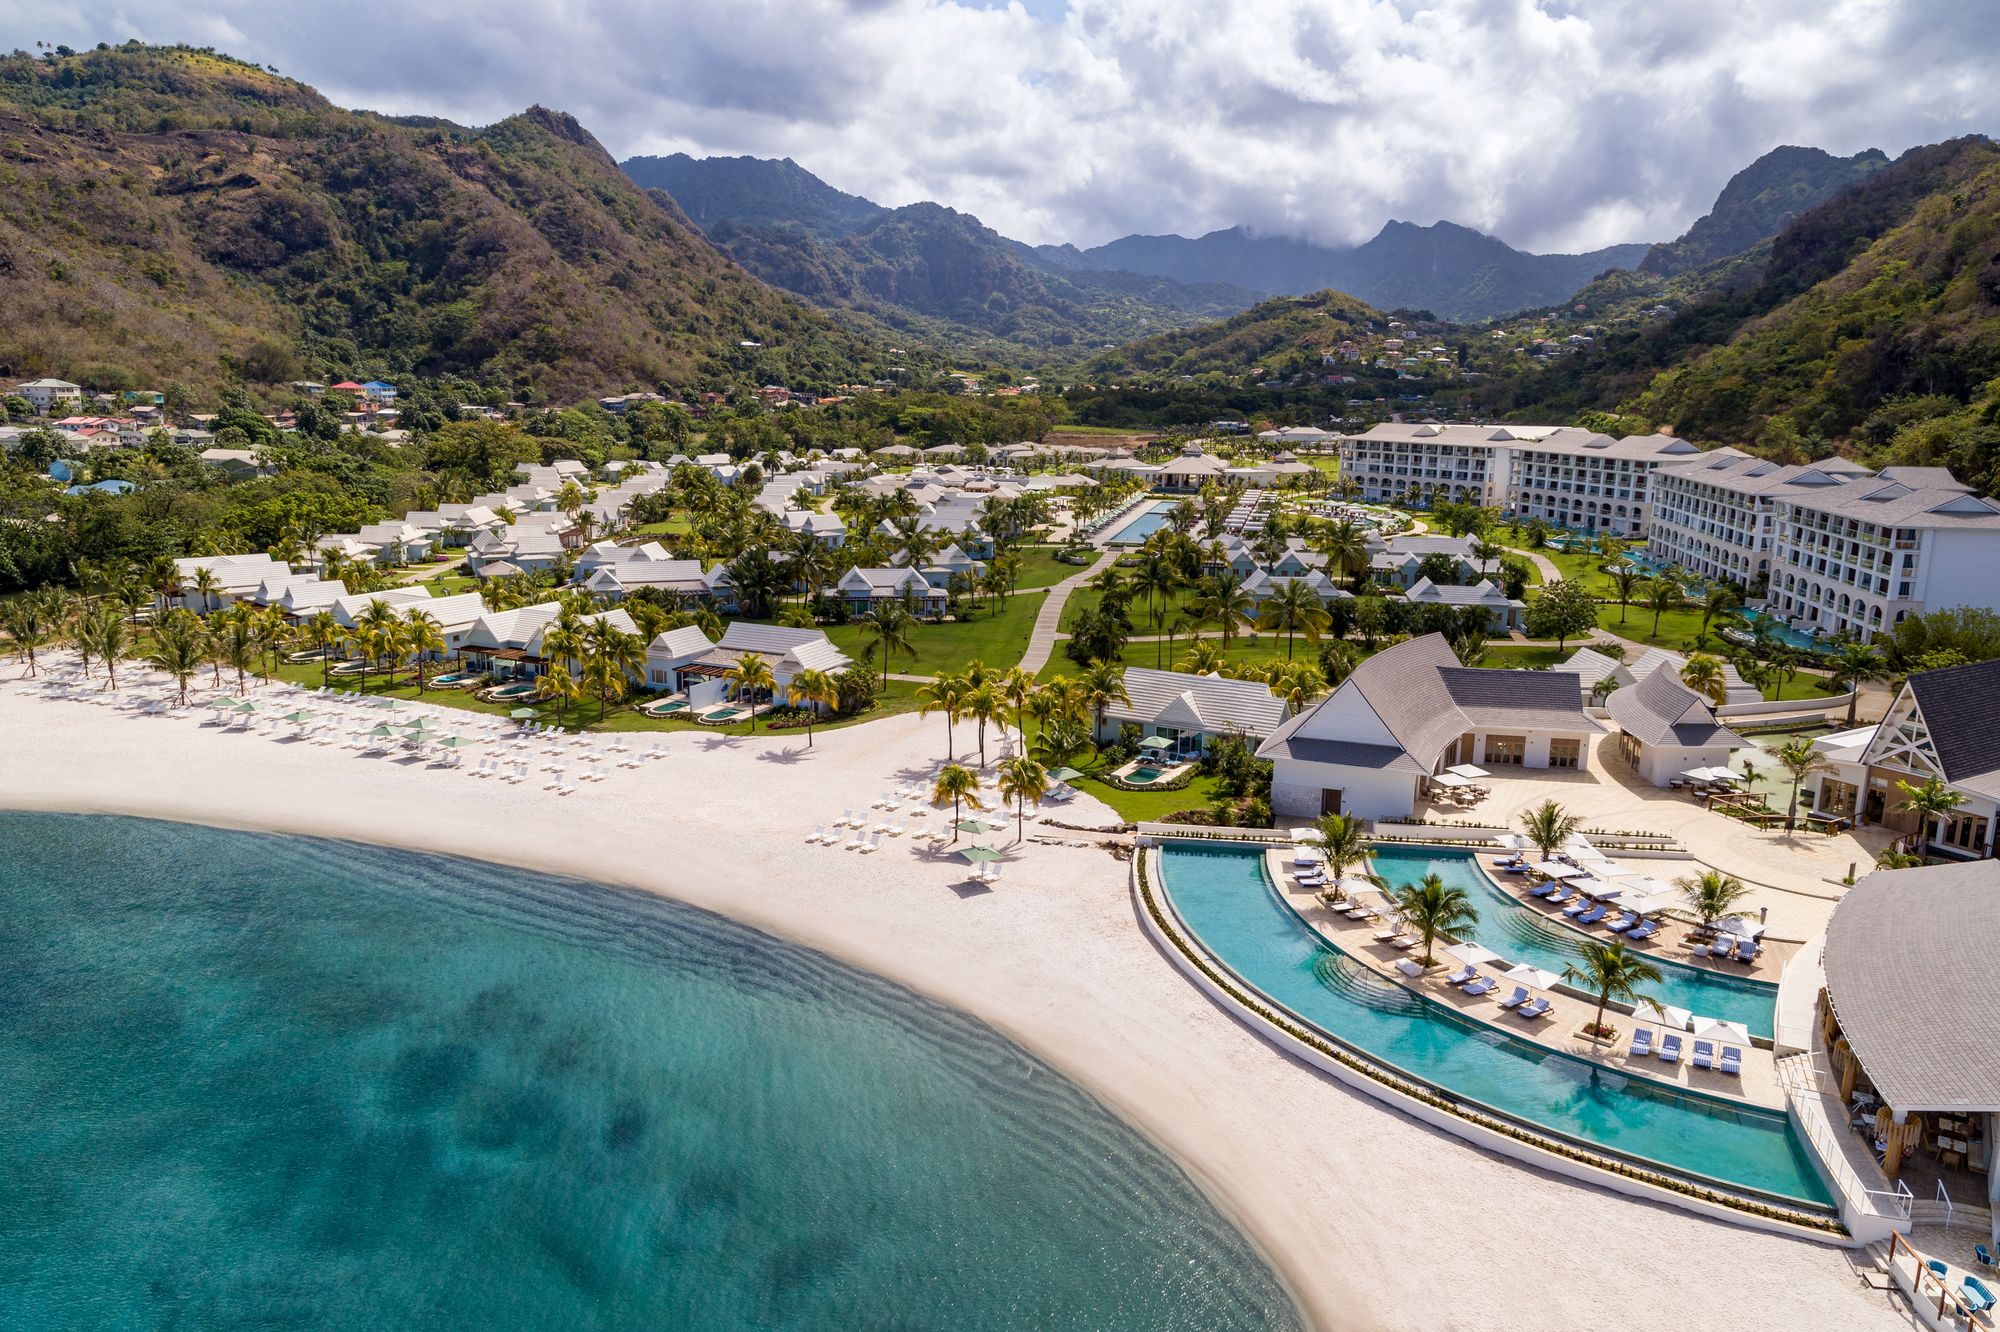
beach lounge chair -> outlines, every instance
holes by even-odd
[[[1753,962],[1757,953],[1757,941],[1753,939],[1744,939],[1739,941],[1734,954],[1736,960],[1747,964]]]
[[[986,864],[984,873],[982,877],[984,882],[990,885],[999,881],[1002,872],[1003,862],[993,861]]]
[[[1501,1007],[1509,1009],[1517,1008],[1527,1003],[1531,997],[1530,993],[1525,986],[1517,986],[1512,994],[1506,999],[1499,1001]]]
[[[1546,898],[1555,892],[1557,886],[1554,881],[1546,881],[1527,890],[1527,896],[1538,898]]]
[[[1610,922],[1606,925],[1607,930],[1616,933],[1623,933],[1635,927],[1639,922],[1639,917],[1634,913],[1627,911],[1622,914],[1618,920]]]
[[[824,825],[820,825],[805,839],[808,844],[815,844],[824,843],[826,836],[826,831]]]
[[[1566,917],[1574,919],[1591,909],[1592,904],[1588,898],[1581,898],[1571,905],[1564,908],[1563,913]]]
[[[1390,940],[1391,946],[1401,950],[1407,950],[1418,946],[1422,941],[1416,934],[1400,933]]]
[[[1473,979],[1477,974],[1476,970],[1471,964],[1466,964],[1445,978],[1447,984],[1455,986],[1464,984]]]
[[[1483,996],[1497,988],[1498,982],[1488,976],[1480,976],[1465,984],[1463,988],[1463,993],[1475,996]]]
[[[1565,885],[1559,885],[1547,896],[1546,901],[1552,905],[1560,905],[1569,901],[1572,895],[1571,890]]]
[[[1545,998],[1538,997],[1517,1009],[1517,1015],[1524,1018],[1541,1018],[1553,1010],[1553,1004]]]
[[[1717,1066],[1721,1073],[1740,1076],[1741,1068],[1742,1052],[1740,1048],[1725,1046],[1721,1050],[1719,1062]]]
[[[1608,914],[1607,909],[1600,904],[1592,908],[1576,918],[1578,925],[1591,925],[1602,921]]]
[[[1416,979],[1421,977],[1424,969],[1421,965],[1412,959],[1405,958],[1397,960],[1396,967],[1397,971],[1406,978]]]
[[[865,855],[878,850],[880,845],[881,832],[870,832],[868,842],[864,845],[860,845],[856,848]]]
[[[1658,933],[1658,928],[1653,922],[1643,919],[1640,923],[1627,932],[1627,939],[1633,941],[1649,939]]]
[[[857,827],[850,838],[842,844],[844,849],[851,851],[857,850],[865,845],[866,834],[861,828]]]
[[[1693,1068],[1711,1070],[1715,1067],[1714,1044],[1708,1041],[1698,1040],[1693,1043],[1690,1061]]]
[[[1634,1032],[1628,1054],[1632,1058],[1640,1058],[1649,1057],[1653,1052],[1653,1030],[1643,1027]]]
[[[1377,943],[1390,943],[1396,938],[1398,931],[1394,925],[1386,923],[1375,931],[1372,937]]]
[[[1669,1034],[1664,1037],[1660,1044],[1657,1054],[1662,1061],[1677,1065],[1680,1061],[1683,1047],[1681,1037],[1676,1034]]]

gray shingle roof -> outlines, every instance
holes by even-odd
[[[1748,743],[1719,724],[1709,701],[1677,679],[1671,670],[1660,669],[1650,672],[1633,685],[1613,692],[1604,704],[1612,719],[1627,733],[1647,745],[1699,749],[1725,745],[1731,748],[1746,748]]]
[[[2000,1030],[2000,986],[1994,985],[1994,958],[2000,955],[2000,861],[1873,872],[1847,892],[1829,920],[1823,958],[1828,991],[1844,1035],[1885,1103],[1897,1110],[1913,1112],[2000,1112],[2000,1059],[1993,1058],[1993,1033]]]
[[[1907,682],[1921,712],[1931,743],[1944,769],[1944,780],[1949,783],[1965,782],[2000,770],[2000,692],[2000,659],[1915,674]]]
[[[1234,729],[1256,737],[1268,736],[1284,720],[1285,706],[1264,683],[1128,666],[1123,677],[1130,704],[1115,703],[1107,709],[1107,718],[1151,722],[1184,696],[1188,696],[1203,730],[1211,733]],[[1165,724],[1182,725],[1171,718]]]
[[[1479,727],[1499,725],[1516,726],[1528,730],[1570,730],[1590,732],[1602,730],[1584,711],[1580,677],[1564,672],[1448,667],[1441,672],[1444,684],[1465,719]]]

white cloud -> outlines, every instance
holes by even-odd
[[[492,0],[350,0],[338,6],[277,0],[84,0],[59,12],[27,0],[0,0],[0,19],[19,41],[214,41],[310,82],[344,104],[486,122],[536,102],[571,111],[617,155],[670,151],[791,157],[835,185],[889,204],[935,198],[1024,240],[1095,243],[1132,231],[1196,233],[1235,224],[1327,241],[1363,240],[1388,219],[1461,221],[1532,249],[1573,249],[1678,234],[1735,170],[1778,143],[1888,150],[2000,126],[2000,84],[1989,77],[2000,40],[1977,0],[1426,0],[1073,0],[975,4],[967,0]]]

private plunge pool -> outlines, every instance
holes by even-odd
[[[1494,951],[1513,964],[1527,963],[1559,974],[1581,957],[1585,935],[1553,923],[1497,886],[1483,874],[1469,853],[1421,847],[1379,846],[1372,857],[1374,870],[1393,890],[1420,882],[1424,874],[1435,872],[1446,885],[1465,889],[1479,913],[1479,921],[1464,932],[1469,940]],[[1641,948],[1660,969],[1664,980],[1641,988],[1664,1003],[1701,1015],[1742,1022],[1753,1035],[1769,1038],[1775,1033],[1776,985],[1686,965]],[[1606,933],[1594,937],[1606,942],[1617,936]]]
[[[1173,911],[1204,948],[1248,987],[1326,1036],[1459,1100],[1610,1154],[1732,1189],[1824,1211],[1833,1203],[1804,1145],[1783,1114],[1637,1078],[1510,1036],[1381,978],[1321,939],[1280,897],[1266,873],[1260,848],[1169,845],[1161,849],[1161,888]]]

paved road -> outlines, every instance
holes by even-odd
[[[1019,664],[1022,669],[1032,674],[1038,673],[1049,661],[1058,641],[1058,626],[1064,607],[1071,592],[1114,563],[1119,552],[1106,549],[1094,563],[1051,587],[1038,613],[1028,646]]]

